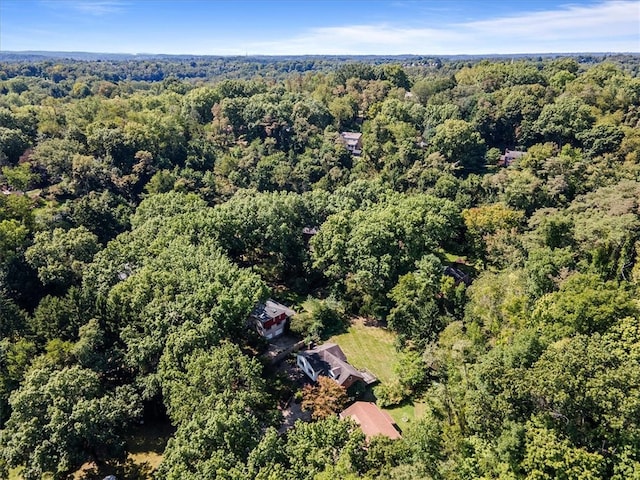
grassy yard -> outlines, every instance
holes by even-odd
[[[411,422],[421,418],[424,414],[425,408],[425,404],[420,402],[415,402],[413,403],[383,409],[388,412],[402,431],[409,426]]]
[[[353,321],[346,333],[331,337],[329,341],[338,344],[344,352],[349,362],[357,368],[367,370],[374,374],[381,382],[391,382],[397,378],[394,369],[398,355],[395,349],[395,334],[379,327],[367,326],[361,318]],[[384,408],[392,417],[400,428],[404,429],[412,422],[424,415],[424,404],[417,402],[391,408]],[[375,401],[375,397],[371,392],[367,392],[363,400]]]
[[[394,368],[397,358],[397,353],[394,346],[395,336],[392,332],[378,327],[366,326],[363,320],[357,318],[345,333],[330,337],[329,342],[337,343],[345,354],[349,363],[359,369],[365,369],[371,372],[382,382],[389,382],[396,378]]]

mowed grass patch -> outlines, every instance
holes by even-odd
[[[426,404],[422,402],[417,401],[413,403],[407,403],[399,406],[382,408],[387,411],[403,432],[409,425],[424,416]]]
[[[395,349],[395,334],[389,331],[379,327],[365,325],[364,319],[355,319],[349,327],[348,332],[330,337],[329,342],[337,343],[346,355],[348,362],[358,369],[365,369],[372,373],[382,382],[389,382],[395,379],[394,367],[397,362],[398,355]]]

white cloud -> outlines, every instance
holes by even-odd
[[[120,0],[43,0],[43,4],[51,8],[72,10],[84,14],[95,16],[100,16],[122,12],[127,4]]]
[[[437,28],[406,28],[389,24],[340,26],[315,28],[300,36],[268,42],[255,42],[244,45],[237,51],[226,53],[277,54],[459,54],[577,52],[640,51],[640,1],[609,0],[599,4],[588,6],[569,5],[560,9],[447,25]]]
[[[485,35],[489,35],[497,33],[505,37],[522,37],[534,39],[544,38],[548,39],[581,38],[591,38],[595,37],[606,39],[613,36],[628,35],[635,35],[637,42],[640,35],[640,1],[618,1],[607,2],[593,6],[569,6],[561,10],[531,13],[523,16],[506,17],[483,21],[470,22],[459,26],[470,31]]]

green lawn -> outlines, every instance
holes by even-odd
[[[391,416],[402,431],[414,421],[418,419],[424,415],[425,404],[420,402],[416,402],[412,404],[407,404],[395,407],[384,408]]]
[[[330,338],[329,342],[337,343],[345,354],[349,363],[359,369],[366,369],[376,376],[382,382],[389,382],[396,378],[393,368],[397,360],[397,353],[394,346],[395,334],[379,327],[366,326],[362,320],[355,320],[348,329],[347,333],[336,335]]]
[[[362,320],[358,319],[353,322],[346,333],[331,337],[329,341],[338,344],[344,352],[349,362],[357,368],[367,370],[374,374],[381,382],[390,382],[397,378],[394,369],[398,355],[395,349],[395,334],[380,327],[366,326]],[[412,422],[423,415],[425,406],[422,402],[413,403],[391,408],[384,408],[392,417],[400,428],[404,429]],[[371,391],[367,392],[362,400],[370,401],[376,400]]]

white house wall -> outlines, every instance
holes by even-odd
[[[306,375],[314,381],[317,381],[317,378],[320,372],[315,372],[311,366],[303,355],[297,355],[297,363],[298,367],[302,369]]]

